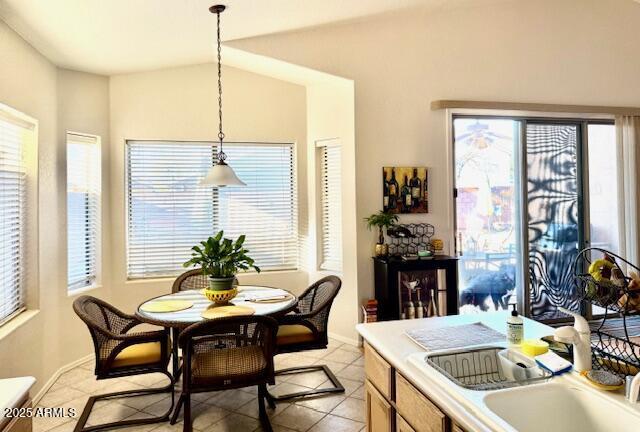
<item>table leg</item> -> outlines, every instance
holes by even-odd
[[[176,328],[172,328],[171,331],[173,355],[172,362],[173,360],[173,375],[176,382],[178,382],[180,369],[179,368],[179,357],[178,344],[179,330]]]

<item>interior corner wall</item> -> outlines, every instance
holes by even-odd
[[[112,255],[113,299],[117,306],[133,311],[144,299],[170,292],[173,278],[132,280],[127,280],[126,255],[126,217],[125,150],[126,140],[217,141],[218,128],[216,64],[204,64],[113,76],[110,80],[111,126],[111,187],[112,205],[111,218],[113,245]],[[231,67],[223,67],[224,105],[224,129],[227,141],[252,142],[292,142],[296,144],[299,215],[299,226],[305,230],[307,216],[306,143],[306,93],[304,87]],[[307,287],[308,273],[302,268],[297,271],[281,271],[239,275],[240,282],[246,284],[252,283],[282,287],[298,293]]]
[[[439,99],[478,100],[570,104],[628,106],[640,106],[638,39],[639,5],[630,0],[541,0],[530,2],[513,0],[441,2],[435,7],[417,8],[363,20],[231,42],[232,47],[353,80],[355,88],[356,155],[358,288],[361,299],[373,295],[373,268],[371,256],[376,234],[368,232],[362,219],[382,208],[381,167],[386,166],[427,166],[430,171],[430,214],[401,216],[401,222],[420,221],[435,224],[437,237],[447,240],[447,249],[452,253],[453,218],[449,211],[452,192],[447,186],[452,170],[447,161],[446,115],[430,110],[430,102]]]
[[[342,272],[338,275],[342,280],[342,286],[339,294],[333,304],[329,324],[330,335],[344,342],[358,344],[358,338],[355,327],[359,319],[360,310],[352,305],[359,304],[357,278],[357,253],[353,245],[357,244],[356,207],[356,192],[354,116],[354,91],[352,82],[336,78],[334,83],[327,79],[327,82],[307,85],[307,121],[308,153],[307,168],[309,183],[308,187],[309,205],[309,225],[310,239],[308,259],[310,283],[334,272],[327,272],[319,269],[321,262],[321,249],[316,240],[321,239],[321,212],[320,203],[321,185],[318,184],[320,164],[316,143],[321,140],[338,139],[340,143],[342,167],[341,171],[342,215]]]
[[[71,308],[72,298],[67,297],[66,270],[66,234],[65,226],[66,176],[64,129],[68,129],[107,134],[108,128],[108,82],[106,78],[88,74],[72,75],[59,70],[4,23],[0,22],[0,102],[26,114],[38,121],[38,163],[37,222],[29,223],[27,230],[26,257],[28,270],[27,305],[29,310],[36,313],[26,319],[20,316],[0,328],[0,377],[33,375],[37,378],[36,391],[40,389],[59,368],[84,356],[91,352],[91,340],[82,322],[75,317]]]

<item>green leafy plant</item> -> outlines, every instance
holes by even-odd
[[[206,241],[202,241],[199,245],[192,247],[192,258],[183,264],[184,267],[201,267],[204,275],[214,278],[232,278],[241,270],[247,270],[252,268],[260,273],[260,268],[254,264],[254,260],[246,254],[250,252],[243,247],[246,235],[242,235],[235,241],[224,237],[224,232],[220,231],[213,237],[209,237]]]
[[[373,230],[373,227],[377,227],[379,231],[379,236],[378,243],[383,245],[384,241],[384,235],[383,228],[388,228],[394,225],[398,222],[398,216],[394,214],[380,210],[379,212],[371,215],[365,218],[369,230]]]

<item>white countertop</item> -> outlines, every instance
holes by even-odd
[[[465,406],[447,389],[430,382],[427,378],[413,367],[406,359],[413,354],[426,352],[422,348],[408,338],[404,333],[408,330],[423,328],[431,328],[444,327],[481,322],[502,333],[506,333],[506,322],[509,312],[496,312],[468,315],[460,315],[432,318],[378,322],[357,325],[357,330],[364,339],[377,351],[400,373],[411,382],[468,432],[476,431],[480,432],[496,430],[487,425]],[[553,328],[529,319],[524,318],[524,339],[537,338],[553,334]]]
[[[20,377],[16,378],[0,379],[0,413],[5,411],[5,409],[10,408],[18,407],[26,397],[29,391],[36,381],[34,377],[29,376],[27,377]]]

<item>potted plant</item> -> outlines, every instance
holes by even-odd
[[[241,270],[247,270],[252,268],[259,272],[259,267],[254,264],[254,260],[247,255],[248,251],[243,246],[246,237],[242,235],[235,241],[224,237],[224,232],[220,231],[214,237],[210,237],[192,248],[192,258],[183,264],[185,268],[192,266],[201,268],[204,275],[209,276],[209,288],[205,289],[205,294],[209,300],[219,303],[226,303],[237,295],[237,289],[233,284],[236,274]]]
[[[378,241],[375,247],[375,252],[376,256],[384,256],[388,255],[388,246],[385,242],[383,229],[395,225],[398,220],[398,216],[389,212],[388,213],[382,210],[377,213],[373,214],[365,219],[368,229],[370,230],[374,227],[378,227]]]

